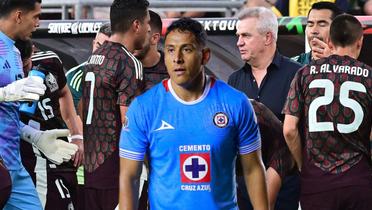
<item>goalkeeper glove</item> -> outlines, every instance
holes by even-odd
[[[44,95],[46,88],[46,87],[43,83],[43,79],[40,78],[35,76],[29,76],[29,77],[18,80],[11,83],[4,87],[0,88],[0,102],[3,101],[32,101],[39,100],[40,96]]]
[[[72,156],[77,152],[78,148],[75,144],[72,144],[59,139],[57,137],[66,137],[70,134],[68,129],[56,129],[43,131],[37,130],[30,126],[26,125],[21,129],[21,138],[26,141],[36,146],[49,160],[55,164],[59,165],[70,160]]]

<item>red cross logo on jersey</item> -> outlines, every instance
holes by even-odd
[[[209,182],[211,181],[210,170],[210,154],[208,153],[192,153],[190,154],[180,154],[181,178],[181,182],[184,183],[198,183]]]

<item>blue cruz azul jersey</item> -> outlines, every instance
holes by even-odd
[[[247,154],[261,148],[261,141],[255,114],[249,101],[244,94],[230,87],[224,82],[207,77],[207,83],[203,94],[198,100],[191,102],[186,102],[179,98],[172,89],[170,80],[165,80],[134,100],[128,109],[126,122],[123,127],[120,140],[120,157],[133,160],[142,161],[146,153],[150,164],[149,193],[150,207],[154,209],[237,209],[235,183],[235,162],[237,154]]]
[[[21,168],[21,162],[19,152],[20,131],[19,110],[19,102],[0,102],[0,155],[4,161],[6,167],[10,170],[15,170]],[[0,87],[4,87],[18,79],[20,79],[24,76],[22,68],[22,63],[18,49],[14,46],[14,41],[0,31]]]

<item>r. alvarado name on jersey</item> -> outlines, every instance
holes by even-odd
[[[211,181],[211,174],[210,169],[211,171],[210,150],[210,145],[179,145],[180,158],[181,188],[182,191],[211,191],[210,183]]]

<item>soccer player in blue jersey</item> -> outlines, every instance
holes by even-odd
[[[22,165],[19,152],[20,135],[27,141],[35,145],[49,158],[58,163],[69,160],[76,150],[76,146],[62,144],[55,139],[60,136],[65,136],[69,133],[63,130],[49,131],[41,132],[23,124],[19,120],[19,101],[27,101],[38,100],[39,96],[44,94],[45,87],[39,79],[31,77],[23,79],[22,62],[20,58],[19,52],[14,45],[14,40],[20,39],[24,40],[32,35],[31,34],[39,24],[39,18],[41,11],[41,0],[1,0],[0,3],[0,120],[0,155],[3,160],[11,178],[12,184],[11,194],[3,209],[14,209],[41,210],[41,204],[31,179],[29,175]]]
[[[119,205],[121,209],[137,209],[139,175],[141,171],[143,159],[146,153],[149,164],[149,201],[151,209],[238,209],[236,200],[235,171],[235,160],[240,154],[243,171],[247,183],[249,194],[255,209],[268,209],[268,202],[264,171],[260,153],[261,141],[256,118],[252,106],[244,94],[230,87],[222,81],[206,76],[204,68],[210,57],[210,50],[206,47],[207,35],[202,25],[198,22],[189,18],[183,18],[174,22],[168,27],[165,38],[165,62],[170,78],[155,86],[142,95],[137,97],[129,107],[122,130],[120,141],[120,186]]]

